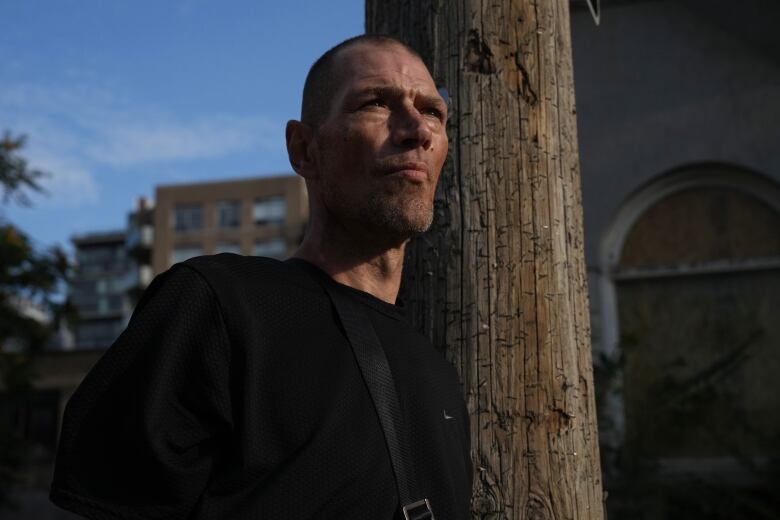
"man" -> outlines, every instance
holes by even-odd
[[[421,58],[403,44],[387,37],[361,36],[336,45],[314,64],[306,80],[301,121],[289,121],[286,134],[290,162],[309,189],[311,220],[301,247],[286,262],[227,254],[200,257],[178,264],[155,279],[142,298],[128,326],[76,392],[66,411],[51,497],[58,505],[91,518],[163,519],[336,518],[393,519],[401,516],[394,474],[380,421],[340,320],[324,287],[328,284],[363,310],[388,360],[408,437],[410,454],[419,498],[427,497],[438,520],[468,519],[471,484],[468,419],[454,369],[404,319],[403,308],[396,305],[406,240],[430,226],[435,186],[447,153],[446,106]]]

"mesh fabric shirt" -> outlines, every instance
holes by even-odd
[[[191,259],[159,275],[145,292],[126,329],[87,376],[66,407],[51,494],[52,501],[64,508],[94,519],[397,519],[398,501],[390,459],[376,412],[335,310],[316,276],[326,275],[301,259],[282,262],[264,258],[222,254]],[[400,308],[341,284],[337,287],[364,305],[388,359],[407,426],[419,486],[439,520],[454,520],[470,518],[471,470],[467,416],[455,370],[427,340],[409,326]]]

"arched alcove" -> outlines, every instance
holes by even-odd
[[[749,478],[750,467],[780,456],[780,336],[780,201],[780,189],[773,181],[738,168],[718,165],[700,165],[674,171],[645,186],[626,201],[602,243],[600,290],[604,335],[601,351],[619,366],[609,388],[605,413],[611,416],[609,437],[625,456],[652,461],[667,472],[728,475],[738,480]]]
[[[619,269],[650,269],[668,266],[700,266],[710,262],[751,260],[780,256],[780,214],[763,201],[752,195],[728,186],[708,186],[688,187],[664,197],[645,210],[632,226],[623,243],[617,265]]]
[[[780,456],[780,379],[776,378],[780,370],[780,270],[772,263],[780,258],[780,214],[755,197],[728,186],[700,186],[670,194],[653,204],[638,218],[626,236],[613,277],[616,287],[623,366],[623,387],[626,422],[625,446],[636,455],[652,459],[700,460],[718,458]]]

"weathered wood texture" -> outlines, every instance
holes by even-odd
[[[422,53],[438,84],[448,87],[450,95],[450,156],[437,191],[435,227],[410,245],[403,291],[420,328],[447,353],[460,372],[471,417],[472,454],[475,467],[474,518],[602,520],[603,510],[590,343],[568,5],[568,0],[366,0],[366,31],[397,36]]]

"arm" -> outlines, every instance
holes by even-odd
[[[207,282],[192,268],[179,264],[157,277],[146,291],[126,329],[88,375],[67,405],[60,440],[51,495],[52,500],[60,506],[90,518],[167,519],[185,518],[190,515],[207,483],[221,443],[232,428],[229,387],[230,347],[218,302]]]

